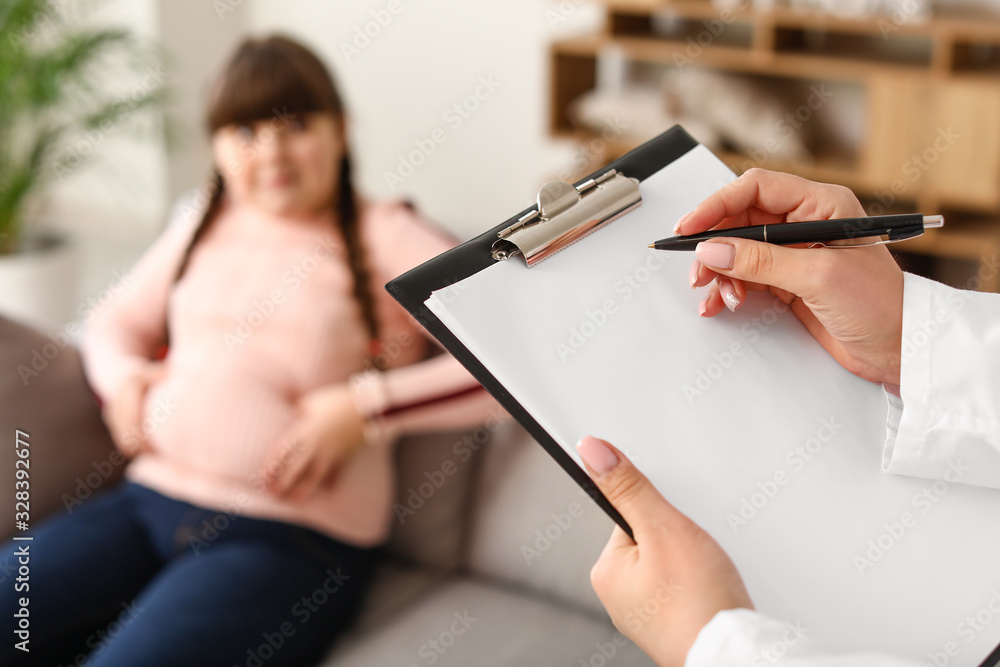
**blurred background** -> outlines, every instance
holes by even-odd
[[[552,40],[569,31],[586,32],[600,25],[601,7],[590,2],[576,6],[552,26],[545,11],[559,11],[556,3],[516,0],[491,7],[455,0],[416,5],[379,0],[342,3],[182,0],[113,0],[97,3],[67,1],[49,4],[72,21],[124,28],[162,50],[162,84],[169,99],[161,109],[169,119],[173,136],[168,146],[148,131],[137,137],[131,117],[76,142],[88,155],[85,163],[58,172],[31,200],[25,213],[30,231],[56,230],[73,240],[78,273],[62,272],[56,303],[40,305],[35,290],[43,280],[33,276],[17,284],[15,310],[24,307],[24,316],[47,328],[61,326],[87,309],[88,300],[116,287],[120,278],[165,224],[171,205],[206,181],[211,164],[203,117],[207,85],[242,36],[280,31],[298,38],[322,56],[333,71],[350,108],[350,131],[360,190],[371,198],[408,198],[416,203],[426,216],[464,240],[532,203],[538,184],[570,164],[577,149],[574,142],[548,135],[548,47]],[[428,155],[410,155],[440,127],[447,137]],[[147,75],[142,69],[127,81],[107,81],[126,97]],[[15,286],[0,270],[0,282],[8,292]],[[139,123],[150,125],[150,112]]]
[[[50,39],[53,25],[125,30],[149,51],[134,70],[97,79],[111,101],[152,92],[166,99],[116,115],[98,128],[64,137],[69,152],[43,166],[42,183],[20,206],[23,248],[45,231],[67,240],[71,262],[59,270],[8,242],[0,263],[1,311],[52,329],[79,319],[115,288],[139,254],[162,229],[172,207],[203,185],[211,165],[202,116],[207,84],[238,41],[248,33],[285,32],[303,41],[324,57],[347,97],[359,186],[371,198],[408,198],[430,219],[465,240],[530,205],[540,184],[552,179],[574,180],[679,121],[738,171],[757,165],[851,186],[873,213],[917,210],[948,215],[946,230],[911,243],[899,256],[907,267],[957,285],[996,290],[1000,282],[988,262],[1000,245],[996,223],[1000,197],[1000,3],[992,0],[855,0],[849,2],[717,0],[512,0],[494,5],[447,0],[419,3],[360,0],[348,3],[244,0],[63,0],[41,4],[37,31],[16,36],[21,43]],[[5,272],[3,265],[36,262],[42,270],[23,279]],[[171,141],[161,141],[161,118],[166,118]],[[44,286],[56,296],[38,295]]]
[[[409,199],[433,222],[465,241],[531,205],[541,184],[556,179],[573,182],[679,122],[737,172],[759,166],[850,186],[871,214],[917,211],[945,214],[947,227],[890,248],[904,267],[959,287],[1000,292],[1000,0],[508,0],[488,3],[463,0],[358,0],[322,3],[293,0],[36,0],[22,23],[11,23],[11,8],[33,0],[0,0],[0,348],[10,372],[0,377],[0,425],[39,427],[33,442],[51,443],[48,462],[32,459],[34,515],[69,508],[64,498],[87,498],[121,470],[75,356],[63,353],[84,323],[119,293],[134,263],[176,212],[204,195],[211,164],[203,116],[209,83],[239,41],[249,34],[287,33],[316,51],[328,63],[347,101],[357,186],[369,199]],[[650,665],[649,660],[612,628],[588,583],[589,572],[611,529],[611,522],[525,433],[492,419],[475,430],[399,447],[399,501],[420,514],[398,514],[388,566],[355,635],[331,657],[329,664]],[[4,316],[33,324],[42,333],[15,332]],[[247,664],[265,664],[263,645],[248,648]]]

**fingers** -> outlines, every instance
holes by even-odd
[[[833,185],[813,182],[793,175],[753,168],[735,180],[716,191],[679,222],[676,232],[685,235],[694,234],[720,226],[728,227],[801,220],[859,216],[864,214],[863,208],[849,189]]]
[[[297,435],[293,432],[280,439],[279,444],[261,467],[260,475],[270,492],[278,496],[286,496],[299,484],[301,479],[306,475],[309,464],[309,457],[303,455],[302,446]]]
[[[141,453],[154,451],[146,435],[141,427],[134,427],[126,431],[122,432],[120,439],[116,440],[120,449],[126,456],[133,457]]]
[[[729,310],[733,312],[741,305],[746,297],[746,289],[742,281],[721,277],[717,282],[717,290],[722,301]]]
[[[280,441],[260,468],[259,477],[264,481],[268,491],[277,496],[298,500],[308,499],[323,489],[333,485],[341,469],[341,465],[331,463],[322,456],[321,450],[324,444],[311,441],[309,436],[293,427]]]
[[[711,285],[699,308],[699,314],[703,317],[713,317],[727,307],[734,312],[743,304],[749,292],[768,291],[786,304],[790,304],[797,296],[792,292],[757,282],[727,278],[701,264],[698,260],[694,260],[691,272],[692,288]],[[796,305],[808,316],[815,318],[805,305],[800,301]],[[736,296],[725,297],[731,291]],[[804,324],[807,321],[800,316]]]
[[[705,231],[714,227],[725,219],[746,214],[747,210],[753,207],[772,214],[784,214],[798,207],[802,202],[808,181],[788,174],[782,174],[759,169],[751,169],[735,180],[719,189],[700,204],[679,226],[678,233],[691,234]]]
[[[812,182],[793,175],[752,168],[735,180],[719,189],[678,222],[675,232],[686,236],[710,229],[724,229],[753,225],[865,215],[863,208],[850,190],[841,186]],[[717,314],[725,307],[734,310],[742,304],[748,290],[767,289],[808,298],[812,293],[817,273],[809,266],[821,257],[814,248],[807,256],[800,249],[729,238],[720,238],[699,244],[689,278],[692,288],[716,282],[699,306],[699,314],[707,318]]]
[[[695,258],[711,271],[727,277],[772,286],[803,296],[808,292],[814,273],[811,268],[822,249],[795,249],[744,239],[720,238],[698,244],[695,253]]]
[[[580,439],[577,449],[596,485],[632,528],[638,542],[642,539],[642,535],[656,526],[671,525],[688,520],[662,496],[649,481],[621,452],[605,441],[589,436]]]
[[[703,265],[697,260],[694,260],[691,271],[690,281],[692,288],[708,285],[714,280],[718,279],[720,276],[710,268]],[[739,285],[738,290],[753,291],[764,291],[777,289],[763,284],[750,281],[738,280],[734,280],[734,284]],[[744,294],[740,291],[741,300]],[[789,301],[794,295],[788,297]]]
[[[295,498],[304,500],[312,497],[322,489],[332,486],[340,470],[340,465],[333,465],[329,467],[322,465],[317,461],[313,461],[313,463],[307,466],[304,472],[289,491],[289,495],[293,495]]]
[[[116,444],[122,452],[131,457],[148,447],[145,436],[141,427],[143,416],[143,410],[147,384],[145,377],[141,374],[137,374],[126,381],[120,390],[115,400],[107,404],[103,412],[104,420]]]

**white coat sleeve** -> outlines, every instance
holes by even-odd
[[[863,653],[825,654],[811,649],[808,629],[796,623],[776,621],[756,612],[746,609],[735,609],[718,612],[700,632],[686,658],[685,667],[768,667],[779,664],[783,667],[920,667],[922,663],[867,652]]]
[[[1000,295],[955,289],[915,275],[905,274],[901,363],[900,398],[887,393],[889,409],[882,470],[890,473],[1000,488]]]

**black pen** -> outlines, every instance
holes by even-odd
[[[884,242],[894,242],[919,236],[928,228],[943,227],[944,219],[940,214],[927,216],[917,213],[799,222],[769,224],[714,230],[692,235],[670,237],[648,244],[650,248],[661,250],[693,251],[700,242],[714,238],[724,237],[749,239],[779,245],[806,244],[821,244],[830,241],[881,236],[889,236]]]

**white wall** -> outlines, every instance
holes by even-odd
[[[553,32],[545,13],[559,4],[527,0],[484,3],[465,0],[410,1],[366,0],[320,4],[306,0],[250,0],[246,4],[254,32],[285,31],[311,44],[332,67],[351,110],[353,148],[362,190],[375,198],[411,196],[426,214],[465,239],[499,222],[531,202],[541,182],[564,166],[570,155],[568,146],[556,144],[547,135],[548,43],[560,33]],[[561,32],[594,20],[594,6],[573,11],[570,20],[556,24]],[[385,173],[400,173],[400,163],[413,153],[413,162],[422,162],[403,183],[390,183]],[[467,103],[471,111],[463,118],[451,107]],[[490,80],[495,91],[481,84]]]
[[[122,122],[118,122],[106,132],[96,131],[76,144],[80,154],[88,153],[90,158],[79,167],[65,170],[55,179],[53,187],[48,190],[38,212],[44,226],[64,230],[75,235],[110,235],[146,236],[159,226],[160,214],[167,202],[166,179],[166,152],[156,140],[145,139],[129,130],[132,118],[128,117]],[[150,47],[159,40],[159,25],[155,0],[109,0],[95,13],[82,15],[90,22],[128,28]],[[123,99],[147,83],[139,77],[126,81],[108,81]],[[62,11],[76,12],[74,5],[60,5]],[[168,85],[172,82],[168,71],[163,83]],[[149,74],[159,78],[163,72],[155,70]],[[77,15],[70,15],[70,23],[78,19]]]
[[[167,67],[171,73],[171,100],[169,112],[177,133],[177,143],[170,151],[167,170],[167,193],[169,201],[175,201],[181,194],[204,184],[211,167],[210,151],[203,119],[208,85],[214,72],[218,71],[247,30],[249,15],[242,7],[202,0],[161,0],[157,3],[160,29],[160,39],[169,57]]]

